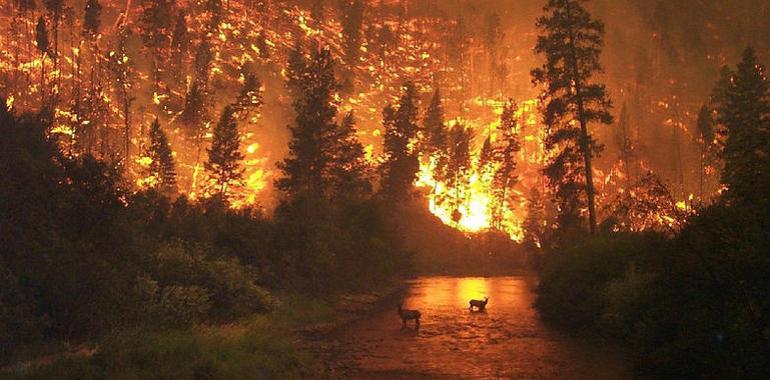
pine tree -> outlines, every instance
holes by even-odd
[[[131,30],[122,24],[117,32],[117,38],[114,52],[109,55],[109,67],[116,84],[117,97],[120,101],[124,123],[124,162],[128,163],[130,159],[131,131],[131,106],[134,100],[132,93],[135,77],[135,73],[128,55],[128,49],[127,45]]]
[[[613,119],[609,112],[611,105],[604,85],[596,82],[593,76],[603,70],[598,58],[603,44],[604,24],[600,21],[594,20],[582,4],[583,0],[549,0],[544,9],[546,15],[538,19],[537,26],[543,33],[538,39],[535,51],[546,56],[546,64],[531,71],[535,83],[545,86],[545,91],[542,97],[544,121],[549,132],[545,143],[548,150],[557,152],[544,171],[559,202],[563,229],[577,222],[580,208],[587,203],[589,215],[590,232],[595,234],[597,221],[592,166],[592,158],[599,154],[601,147],[591,136],[588,129],[590,123],[611,124]]]
[[[331,159],[329,155],[331,144],[337,128],[335,122],[337,107],[333,97],[339,86],[334,75],[334,62],[329,49],[321,49],[313,51],[311,59],[306,62],[299,43],[290,56],[287,78],[287,86],[294,99],[293,106],[296,113],[295,123],[290,128],[292,136],[289,145],[289,156],[277,165],[284,175],[275,184],[285,193],[289,202],[298,198],[327,199],[330,194],[331,183],[327,175]]]
[[[501,124],[500,126],[501,136],[499,145],[496,147],[494,156],[496,163],[496,170],[494,174],[493,183],[496,209],[493,213],[493,220],[495,225],[499,228],[502,221],[501,217],[511,201],[511,196],[513,188],[518,181],[517,167],[518,163],[517,155],[521,149],[521,145],[519,139],[519,125],[516,113],[518,108],[515,102],[511,99],[506,102],[501,115]]]
[[[237,114],[239,119],[244,120],[248,119],[251,113],[256,113],[262,105],[263,101],[261,89],[261,83],[255,74],[245,74],[244,81],[241,90],[233,106]]]
[[[85,7],[83,27],[83,35],[90,39],[95,39],[99,32],[101,21],[100,19],[102,8],[98,0],[87,0]]]
[[[240,138],[236,122],[234,116],[234,111],[231,106],[226,106],[218,122],[213,131],[213,137],[211,147],[207,150],[208,154],[208,160],[205,164],[206,171],[209,171],[218,194],[225,198],[227,197],[227,191],[234,186],[240,185],[242,179],[243,171],[241,167],[241,162],[245,156],[239,151],[240,143]]]
[[[545,238],[546,231],[546,212],[543,197],[536,188],[532,188],[530,194],[527,204],[527,215],[522,225],[524,236],[523,244],[527,249],[534,250],[541,249]]]
[[[185,96],[185,100],[184,107],[179,117],[180,122],[184,125],[188,135],[195,139],[199,139],[202,135],[203,130],[207,115],[208,115],[207,108],[206,95],[205,90],[201,87],[197,81],[193,81]]]
[[[44,107],[46,102],[45,95],[47,91],[45,85],[45,59],[47,55],[51,54],[51,51],[48,33],[46,26],[45,20],[42,16],[38,18],[36,29],[36,45],[38,50],[41,54],[41,66],[40,83],[41,103],[41,107]]]
[[[433,162],[433,168],[434,178],[438,181],[442,182],[446,180],[448,155],[447,144],[448,141],[447,130],[444,119],[444,113],[441,101],[440,89],[436,88],[423,120],[423,131],[424,135],[422,153],[428,156]]]
[[[411,82],[407,82],[404,87],[403,93],[399,101],[398,110],[388,105],[383,112],[383,122],[385,131],[384,140],[384,150],[385,160],[382,165],[381,194],[387,199],[397,202],[405,200],[411,196],[413,183],[419,168],[419,164],[416,152],[413,148],[418,133],[417,116],[417,95],[416,88]]]
[[[63,0],[42,0],[52,22],[53,40],[53,46],[50,52],[54,64],[54,68],[59,68],[59,28],[64,12],[64,5]],[[62,76],[58,75],[57,80]]]
[[[700,148],[699,189],[699,195],[702,201],[705,197],[705,184],[706,166],[709,160],[709,156],[712,151],[716,135],[715,130],[715,123],[713,119],[711,111],[705,104],[699,111],[696,124],[696,128],[699,136]]]
[[[172,30],[173,19],[172,14],[174,8],[174,4],[172,0],[146,0],[142,1],[143,8],[139,20],[140,28],[145,47],[150,50],[153,60],[153,76],[154,90],[159,91],[161,65],[163,61],[164,51],[169,45],[169,34]]]
[[[451,129],[449,133],[447,174],[446,182],[448,190],[453,192],[452,198],[453,210],[452,218],[455,223],[459,223],[463,216],[458,207],[464,202],[467,191],[471,166],[470,153],[470,147],[473,136],[472,131],[458,122]]]
[[[635,158],[635,147],[631,138],[630,131],[630,123],[626,105],[623,104],[618,122],[618,124],[615,129],[615,143],[618,149],[620,159],[625,167],[626,175],[628,179],[628,186],[629,188],[633,177],[632,172],[633,163],[632,162]]]
[[[176,173],[173,155],[165,133],[161,128],[158,120],[156,117],[151,126],[149,133],[150,143],[145,154],[148,157],[152,160],[148,168],[148,175],[155,179],[153,187],[163,193],[168,194],[176,191]]]
[[[196,51],[194,62],[196,79],[204,87],[208,85],[209,72],[213,57],[208,41],[203,40]]]
[[[362,0],[351,0],[345,2],[347,3],[343,10],[342,30],[344,38],[344,51],[346,63],[351,67],[355,66],[360,56],[361,38],[361,32],[365,5]]]
[[[725,127],[726,138],[722,154],[724,165],[721,181],[728,186],[727,199],[754,204],[760,201],[766,201],[770,186],[770,134],[770,99],[769,86],[764,67],[758,63],[754,52],[750,47],[744,51],[742,60],[737,66],[737,70],[732,74],[730,84],[726,89],[724,101],[718,111],[719,122]]]
[[[355,118],[353,112],[348,112],[336,130],[332,140],[333,144],[330,148],[331,161],[328,176],[332,179],[333,199],[337,201],[342,201],[352,199],[361,199],[371,192],[371,184],[368,178],[370,167],[366,160],[364,148],[356,136]]]
[[[176,19],[171,37],[172,58],[174,67],[174,75],[176,80],[180,82],[183,75],[183,61],[188,51],[190,37],[187,29],[186,16],[184,11],[180,10],[176,17]]]

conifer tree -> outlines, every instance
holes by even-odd
[[[245,74],[244,81],[241,90],[233,106],[238,115],[239,119],[244,120],[248,119],[250,114],[255,112],[262,106],[263,102],[261,87],[261,83],[255,74]]]
[[[522,224],[522,228],[524,233],[524,238],[523,243],[525,247],[531,250],[535,250],[542,248],[542,244],[545,237],[546,229],[545,225],[546,219],[546,213],[544,201],[542,194],[536,188],[532,188],[530,194],[527,204],[527,216]]]
[[[700,144],[700,157],[699,180],[699,195],[702,201],[705,196],[705,184],[706,166],[709,160],[709,156],[712,151],[716,135],[715,132],[715,123],[711,111],[708,107],[704,105],[701,108],[698,114],[696,125]]]
[[[99,32],[101,21],[100,19],[102,8],[98,0],[87,0],[85,7],[83,27],[83,35],[90,39],[94,39]]]
[[[213,131],[213,136],[211,146],[208,150],[208,159],[205,165],[206,170],[209,171],[218,194],[226,198],[229,189],[240,184],[242,179],[243,171],[241,167],[241,162],[244,157],[240,150],[240,138],[236,122],[234,116],[234,109],[230,106],[226,106],[218,122]]]
[[[625,104],[622,105],[618,124],[615,129],[615,143],[618,149],[619,155],[622,162],[625,167],[626,175],[628,179],[627,187],[630,187],[633,176],[632,170],[633,166],[632,162],[635,158],[635,148],[630,133],[630,123],[627,109]]]
[[[277,165],[284,175],[275,184],[285,193],[289,201],[299,198],[325,199],[330,193],[329,165],[331,164],[330,149],[337,128],[335,122],[337,108],[333,95],[339,87],[334,75],[334,62],[329,49],[320,49],[313,51],[310,61],[305,61],[301,46],[297,45],[290,57],[287,75],[287,86],[294,99],[293,106],[296,113],[295,124],[289,127],[292,135],[289,145],[289,156]]]
[[[195,54],[194,64],[195,68],[196,80],[204,87],[208,85],[209,72],[213,56],[208,42],[204,40],[200,44]]]
[[[518,180],[518,175],[516,171],[518,164],[517,154],[521,149],[521,145],[519,139],[519,127],[518,118],[516,117],[517,107],[516,103],[511,99],[505,105],[502,112],[500,129],[501,133],[500,143],[496,146],[494,157],[497,164],[493,179],[495,202],[496,209],[494,213],[498,228],[502,221],[500,218],[510,202],[512,191]]]
[[[360,56],[361,40],[361,32],[363,21],[365,3],[361,0],[346,0],[346,5],[343,10],[343,18],[342,25],[343,29],[345,61],[351,67],[355,66]]]
[[[153,80],[155,92],[159,90],[161,65],[163,61],[164,51],[169,46],[169,33],[171,33],[173,26],[173,19],[172,14],[174,7],[172,0],[146,0],[142,1],[143,8],[139,20],[140,28],[144,42],[144,46],[149,50],[153,59]]]
[[[148,169],[148,175],[155,178],[154,187],[162,193],[168,194],[176,190],[176,173],[173,155],[165,133],[161,128],[158,120],[156,117],[149,130],[150,143],[145,154],[152,160]]]
[[[410,82],[406,82],[396,110],[391,106],[387,106],[383,112],[385,134],[384,139],[384,148],[385,160],[381,168],[382,172],[381,191],[385,198],[398,202],[410,198],[412,186],[419,168],[417,153],[413,148],[418,133],[417,116],[417,96],[416,87]]]
[[[450,130],[448,143],[449,149],[447,170],[448,174],[446,180],[448,189],[453,192],[452,198],[453,210],[452,218],[455,223],[459,223],[462,217],[459,207],[463,202],[467,192],[468,180],[471,168],[470,151],[470,147],[473,136],[472,131],[460,123],[456,123]]]
[[[134,100],[132,90],[134,86],[135,74],[133,64],[129,58],[127,44],[131,33],[130,29],[122,24],[117,32],[117,38],[114,51],[109,58],[109,66],[116,84],[117,97],[121,105],[124,124],[124,159],[127,164],[130,160],[131,128],[131,106]]]
[[[727,198],[732,200],[746,202],[750,204],[767,199],[767,194],[770,189],[770,141],[770,99],[769,86],[764,67],[758,63],[754,52],[750,47],[744,51],[742,60],[737,66],[737,70],[732,74],[730,84],[726,87],[724,100],[718,112],[719,123],[724,126],[726,135],[722,156],[724,163],[722,182],[728,186]]]
[[[45,95],[47,91],[45,85],[45,59],[47,55],[51,54],[51,50],[48,33],[46,26],[45,20],[42,16],[38,18],[36,29],[36,45],[38,50],[41,54],[41,66],[40,83],[41,103],[41,107],[45,105]]]
[[[423,120],[423,129],[424,137],[422,153],[428,156],[428,158],[433,160],[434,169],[433,167],[434,178],[439,181],[444,181],[446,178],[448,155],[447,144],[448,141],[447,130],[444,119],[444,113],[441,101],[440,89],[436,88]]]
[[[370,168],[366,160],[364,148],[356,135],[355,118],[353,112],[348,112],[339,125],[331,141],[332,145],[330,149],[331,162],[328,175],[332,180],[333,198],[337,201],[343,201],[347,199],[360,199],[367,195],[371,192],[371,184],[368,177]]]
[[[204,90],[197,81],[193,81],[185,96],[185,101],[183,109],[179,117],[180,122],[184,125],[189,136],[198,139],[202,136],[203,124],[205,123],[207,115],[207,109],[206,94]]]
[[[539,36],[535,49],[536,53],[545,55],[546,63],[532,71],[533,82],[546,87],[542,97],[543,107],[542,111],[548,135],[545,143],[547,150],[557,152],[544,170],[560,206],[562,227],[566,228],[577,223],[580,209],[587,204],[590,232],[595,234],[597,222],[592,166],[592,159],[599,154],[601,147],[591,136],[588,126],[593,123],[612,124],[612,117],[609,112],[611,105],[604,85],[596,82],[594,75],[603,71],[599,58],[603,42],[604,26],[601,21],[593,19],[583,5],[584,0],[549,0],[543,10],[547,14],[538,19],[537,26],[543,34]]]

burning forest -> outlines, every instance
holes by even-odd
[[[271,292],[299,294],[356,289],[409,273],[449,271],[434,261],[451,256],[456,267],[532,266],[541,270],[542,292],[536,305],[545,319],[561,314],[603,328],[646,347],[666,325],[640,331],[646,315],[619,299],[647,300],[646,281],[683,285],[665,274],[659,257],[638,260],[636,251],[687,252],[672,271],[685,275],[696,267],[711,275],[704,282],[736,291],[719,305],[747,311],[732,321],[704,328],[710,335],[736,337],[753,328],[759,337],[751,348],[767,353],[766,283],[747,289],[740,280],[751,259],[715,258],[704,252],[754,252],[760,259],[765,237],[719,227],[741,208],[764,211],[770,91],[763,64],[770,58],[770,5],[767,1],[505,0],[6,0],[0,3],[0,117],[3,127],[4,214],[2,240],[10,250],[0,258],[1,302],[18,306],[10,315],[0,306],[0,328],[19,332],[0,335],[0,356],[47,339],[85,341],[119,329],[115,316],[125,313],[132,326],[147,326],[149,319],[174,328],[228,321],[284,307]],[[586,316],[564,304],[562,277],[604,288],[601,316]],[[68,296],[84,289],[56,268],[85,274],[85,262],[103,269],[81,285],[93,289],[121,289],[130,296],[129,306],[103,290],[73,301]],[[584,250],[597,251],[616,272],[601,279],[579,255]],[[693,368],[657,361],[667,375],[680,375]],[[741,248],[711,238],[723,230],[727,240],[758,242]],[[73,260],[56,261],[52,252],[76,252]],[[759,372],[735,372],[724,364],[725,375],[750,376]],[[115,250],[115,257],[104,258],[99,252]]]

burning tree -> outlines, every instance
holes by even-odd
[[[635,184],[628,190],[621,193],[610,206],[610,217],[602,224],[616,231],[637,231],[653,230],[670,233],[678,231],[687,215],[678,207],[676,201],[660,178],[654,173],[649,171]]]
[[[165,132],[161,129],[159,120],[155,118],[151,126],[149,133],[150,143],[144,155],[150,159],[146,174],[148,178],[145,182],[149,187],[156,189],[164,194],[173,194],[176,190],[176,172],[174,160],[170,146]]]
[[[742,60],[738,65],[736,71],[731,74],[730,80],[724,90],[722,101],[718,103],[718,121],[725,129],[726,138],[722,155],[725,165],[721,180],[728,188],[727,198],[731,200],[752,203],[767,199],[767,193],[770,189],[767,175],[770,171],[770,141],[769,124],[770,116],[769,83],[763,66],[759,64],[753,50],[749,48],[744,51]]]
[[[417,92],[413,83],[407,82],[403,88],[403,92],[398,103],[398,108],[394,109],[391,105],[386,106],[383,112],[383,122],[385,131],[384,144],[384,150],[385,160],[381,168],[382,174],[381,186],[380,190],[384,197],[393,201],[402,201],[408,198],[412,192],[412,185],[416,178],[416,174],[419,169],[419,161],[414,147],[418,134],[417,113]]]
[[[206,170],[210,172],[212,187],[215,193],[225,199],[227,198],[228,191],[231,187],[240,185],[242,180],[243,170],[241,167],[241,162],[244,157],[240,150],[240,137],[234,115],[235,112],[231,106],[226,106],[222,113],[219,121],[214,128],[211,146],[208,150],[208,159],[205,165]]]
[[[504,210],[510,209],[511,196],[514,185],[518,182],[518,176],[516,172],[517,164],[517,155],[521,148],[518,136],[519,129],[518,120],[516,116],[517,106],[513,100],[509,100],[505,105],[501,117],[501,124],[500,128],[502,132],[501,141],[494,151],[492,156],[496,164],[496,168],[494,172],[493,183],[495,202],[495,209],[492,214],[493,216],[493,224],[499,229],[502,222]]]
[[[594,20],[579,0],[549,0],[543,11],[548,15],[538,18],[537,25],[544,34],[538,37],[535,52],[546,56],[546,64],[531,71],[534,83],[546,86],[541,98],[544,106],[542,111],[548,132],[546,148],[557,153],[543,170],[558,200],[562,228],[574,227],[579,219],[580,210],[587,202],[590,231],[596,233],[596,212],[592,160],[601,150],[601,145],[592,138],[588,128],[590,123],[611,124],[613,119],[609,112],[611,104],[606,93],[605,85],[595,82],[592,77],[603,70],[598,58],[603,44],[604,24],[600,21]]]

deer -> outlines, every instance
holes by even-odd
[[[403,304],[399,302],[398,307],[398,314],[402,321],[402,327],[406,327],[407,321],[411,320],[415,320],[415,328],[420,328],[420,319],[421,315],[420,311],[416,310],[410,310],[402,308]]]
[[[473,311],[474,307],[479,311],[484,311],[488,302],[489,298],[485,297],[486,298],[482,301],[473,299],[469,301],[469,310]]]

